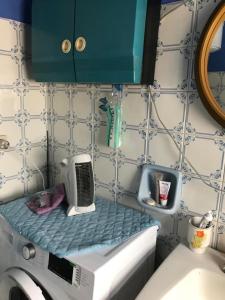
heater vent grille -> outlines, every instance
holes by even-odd
[[[74,266],[74,272],[73,270],[74,274],[74,278],[73,282],[76,286],[80,286],[81,280],[81,267],[80,267],[77,265]]]
[[[94,195],[94,183],[92,166],[91,162],[87,162],[89,163],[83,163],[75,164],[76,174],[77,184],[77,188],[78,206],[83,207],[89,206],[93,203]]]

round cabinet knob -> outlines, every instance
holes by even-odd
[[[24,246],[22,250],[22,254],[24,259],[27,260],[31,259],[35,257],[36,253],[35,247],[31,244],[28,244]]]
[[[83,52],[85,50],[86,46],[86,41],[84,37],[78,37],[75,42],[75,47],[76,51],[81,52]]]
[[[62,52],[66,54],[70,52],[71,50],[72,45],[71,44],[70,40],[67,39],[63,40],[63,41],[61,45]]]

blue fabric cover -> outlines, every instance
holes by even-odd
[[[32,212],[25,204],[30,198],[26,197],[0,206],[0,214],[2,214],[12,227],[16,231],[29,240],[45,250],[60,257],[88,253],[92,252],[98,249],[102,249],[111,245],[116,245],[126,240],[133,235],[149,227],[161,224],[156,220],[154,220],[151,216],[113,202],[100,199],[96,199],[96,211],[86,214],[71,217],[67,217],[66,212],[66,208],[62,205],[57,208],[49,214],[40,216]]]

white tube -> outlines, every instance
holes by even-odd
[[[160,202],[162,206],[167,206],[168,199],[169,189],[170,191],[171,182],[161,181],[159,181],[160,193]]]

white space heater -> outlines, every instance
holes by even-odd
[[[64,159],[61,163],[62,168],[64,177],[64,181],[66,192],[67,201],[69,206],[67,211],[67,215],[70,216],[81,214],[93,211],[95,211],[95,206],[94,201],[95,197],[94,182],[94,178],[91,157],[87,154],[83,154],[69,158]]]

